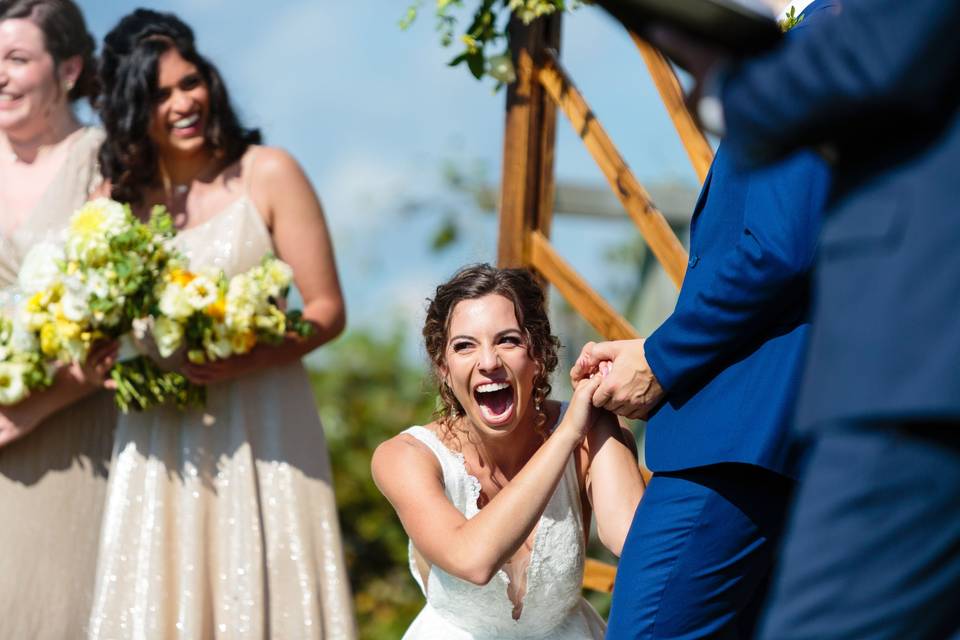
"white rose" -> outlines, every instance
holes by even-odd
[[[164,288],[159,299],[159,308],[162,314],[173,319],[184,319],[190,316],[194,310],[183,287],[176,284],[171,283]]]
[[[23,354],[30,353],[38,350],[38,343],[35,335],[28,327],[25,321],[27,319],[21,314],[15,314],[13,320],[10,341],[10,346],[15,352]]]
[[[18,363],[0,362],[0,404],[5,405],[12,405],[17,403],[27,397],[29,390],[24,381],[24,376],[27,370],[27,365]]]
[[[162,358],[167,358],[174,354],[181,346],[184,333],[184,328],[178,321],[165,317],[160,317],[155,320],[153,328],[153,335],[159,352]]]
[[[88,274],[87,283],[87,289],[89,293],[98,298],[103,299],[111,297],[111,289],[109,281],[105,278],[103,274],[97,271],[92,271]]]
[[[185,294],[190,305],[195,310],[200,311],[217,301],[218,293],[216,283],[211,279],[205,276],[201,275],[193,279],[185,288]]]
[[[73,322],[80,323],[84,322],[91,317],[91,312],[88,301],[89,297],[89,293],[85,284],[79,278],[71,277],[64,280],[64,292],[60,300],[63,317]]]
[[[58,244],[51,242],[41,242],[34,245],[26,255],[20,269],[18,276],[19,288],[28,296],[52,286],[60,276],[59,263],[65,259],[63,248]]]
[[[224,359],[233,355],[231,344],[230,336],[226,328],[220,324],[215,324],[210,336],[204,340],[204,347],[208,355],[214,359]]]

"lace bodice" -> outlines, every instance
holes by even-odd
[[[423,583],[415,562],[412,541],[409,554],[411,572],[427,598],[427,608],[408,631],[406,638],[471,638],[475,639],[534,638],[587,638],[602,637],[602,623],[581,595],[585,547],[575,459],[571,456],[558,485],[537,525],[527,573],[526,589],[519,618],[513,619],[514,604],[508,596],[509,578],[502,568],[487,585],[478,586],[458,578],[435,566],[430,567],[427,584]],[[478,514],[479,480],[467,472],[462,454],[451,451],[427,428],[415,426],[403,431],[428,447],[437,458],[441,466],[446,496],[468,520]]]

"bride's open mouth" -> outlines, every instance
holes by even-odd
[[[508,422],[513,416],[515,405],[513,386],[507,382],[495,382],[478,385],[474,390],[474,397],[480,409],[481,414],[485,421],[494,426]]]

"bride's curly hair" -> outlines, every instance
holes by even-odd
[[[239,159],[251,144],[257,144],[262,140],[259,131],[242,126],[232,106],[223,79],[214,65],[197,52],[192,29],[173,14],[138,8],[120,20],[104,39],[99,70],[102,93],[98,103],[98,110],[108,137],[99,151],[99,159],[103,176],[112,184],[112,197],[123,202],[140,203],[144,188],[157,184],[160,176],[157,150],[147,134],[158,92],[157,83],[159,58],[173,48],[186,60],[196,66],[209,92],[210,102],[204,134],[206,144],[225,167]]]
[[[537,413],[536,428],[545,436],[546,413],[542,407],[551,390],[550,377],[558,364],[559,341],[551,332],[543,290],[528,270],[497,268],[485,263],[466,266],[458,271],[451,279],[437,287],[434,297],[429,303],[422,332],[427,353],[431,361],[438,388],[439,404],[436,417],[441,425],[449,431],[457,419],[465,414],[463,407],[439,373],[444,364],[451,314],[460,301],[475,299],[492,294],[498,294],[512,301],[528,352],[538,369],[533,382],[533,398]]]

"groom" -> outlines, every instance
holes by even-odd
[[[806,151],[760,171],[743,172],[734,166],[722,145],[705,183],[691,223],[690,261],[675,311],[648,339],[586,345],[571,373],[575,382],[597,370],[602,361],[613,362],[593,403],[634,419],[656,410],[647,428],[646,461],[654,476],[636,513],[619,562],[607,638],[750,637],[763,599],[798,468],[789,444],[789,427],[808,333],[809,275],[829,185],[829,169],[819,157]],[[817,0],[813,2],[776,2],[778,11],[793,7],[802,20],[788,37],[799,38],[823,16],[839,9],[839,0]]]

